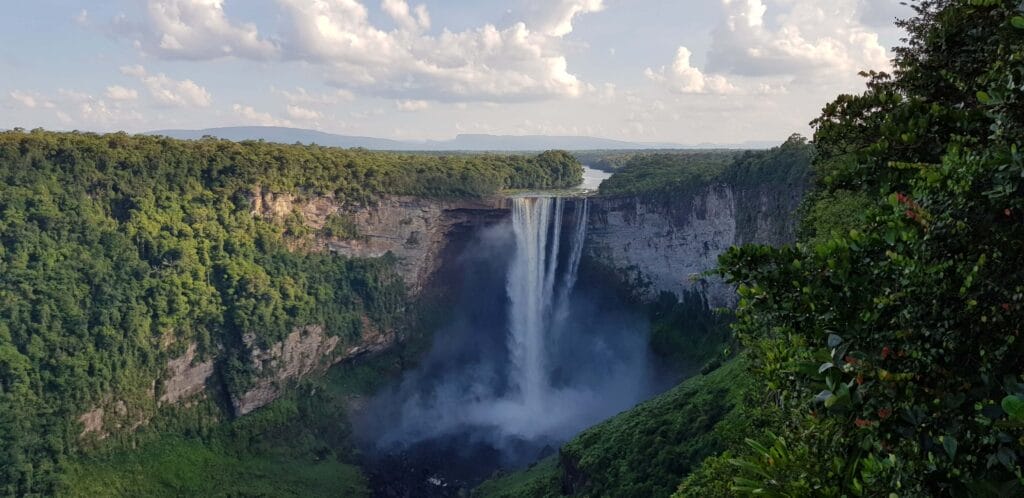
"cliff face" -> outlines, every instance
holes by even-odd
[[[344,206],[331,197],[319,197],[304,199],[288,193],[277,193],[256,189],[252,195],[252,210],[254,215],[283,223],[289,216],[298,215],[305,226],[315,232],[297,245],[302,250],[329,251],[340,256],[359,258],[375,258],[391,253],[398,258],[397,270],[402,277],[411,296],[418,296],[428,279],[438,269],[440,251],[446,246],[448,233],[461,226],[486,223],[503,216],[507,211],[507,200],[501,198],[449,201],[397,196],[384,197],[374,204],[367,206]],[[332,216],[341,217],[349,223],[354,234],[348,237],[338,237],[320,233]]]
[[[378,258],[390,253],[396,258],[395,270],[405,283],[410,301],[417,299],[442,262],[442,252],[457,231],[465,231],[500,220],[508,214],[507,199],[450,201],[403,197],[386,197],[368,206],[346,206],[331,197],[304,197],[255,189],[250,196],[252,214],[296,231],[292,245],[294,251],[329,252],[341,257]],[[384,330],[364,317],[360,338],[350,342],[328,335],[321,323],[295,328],[282,342],[261,346],[252,333],[243,336],[254,378],[244,393],[230,393],[229,400],[234,416],[244,415],[268,404],[283,395],[289,385],[305,377],[321,373],[332,365],[365,354],[380,352],[394,345],[400,339],[396,330]],[[130,403],[110,397],[77,418],[84,428],[82,435],[102,439],[116,433],[133,430],[146,423],[160,407],[189,406],[219,390],[219,350],[200,354],[195,344],[189,344],[181,354],[169,359],[159,375],[139,398]],[[335,216],[344,220],[349,233],[339,235],[325,230]]]
[[[405,283],[411,300],[418,297],[431,277],[440,268],[442,251],[449,242],[452,231],[494,222],[507,214],[507,201],[503,199],[443,201],[409,197],[386,197],[369,206],[347,207],[328,197],[301,199],[291,194],[254,191],[252,199],[253,215],[280,222],[295,214],[312,233],[296,245],[296,250],[327,251],[340,257],[363,258],[378,258],[390,253],[397,258],[396,270]],[[332,365],[363,354],[384,351],[396,343],[399,335],[393,330],[382,330],[364,318],[361,336],[357,342],[349,344],[327,335],[321,326],[314,324],[294,331],[283,341],[263,349],[258,346],[253,336],[248,335],[243,339],[250,351],[250,362],[257,375],[253,387],[243,393],[232,395],[231,403],[237,416],[246,414],[269,403],[281,395],[288,384],[312,374],[321,372]],[[344,219],[351,233],[345,238],[322,232],[333,216]]]
[[[592,199],[586,253],[595,262],[610,269],[643,300],[654,299],[660,291],[668,291],[680,296],[687,292],[697,291],[704,295],[711,307],[734,306],[737,300],[734,289],[715,277],[700,277],[701,273],[715,267],[719,256],[731,246],[749,243],[780,245],[792,242],[795,238],[795,212],[803,196],[803,190],[766,185],[758,188],[738,190],[727,184],[716,184],[694,194],[668,200],[643,199],[639,197],[599,198]]]

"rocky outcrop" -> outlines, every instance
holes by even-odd
[[[254,334],[248,334],[243,338],[250,350],[250,361],[255,373],[255,384],[243,393],[232,396],[231,402],[236,416],[245,415],[279,398],[289,384],[307,376],[325,370],[333,364],[367,353],[382,351],[395,342],[395,333],[377,330],[368,320],[364,320],[362,337],[358,343],[345,347],[340,338],[327,335],[323,326],[309,326],[296,329],[281,342],[275,344],[266,349],[259,348]]]
[[[132,432],[149,422],[150,416],[148,412],[142,409],[135,409],[130,412],[127,403],[123,400],[112,401],[108,397],[104,403],[87,411],[78,417],[78,421],[84,427],[78,438],[91,436],[98,440],[106,439],[113,433]]]
[[[716,266],[718,257],[731,246],[747,243],[779,245],[795,240],[795,212],[803,195],[802,189],[784,189],[767,186],[757,189],[737,191],[727,184],[716,184],[682,198],[664,199],[647,199],[638,197],[596,198],[592,200],[586,250],[587,255],[595,262],[611,269],[642,299],[651,300],[664,290],[682,296],[689,292],[701,292],[711,307],[734,306],[737,300],[735,290],[716,277],[703,277],[702,273]]]
[[[169,360],[165,372],[161,395],[159,399],[159,404],[174,404],[192,397],[204,391],[208,380],[214,375],[214,359],[199,362],[195,362],[197,355],[197,344],[191,343],[183,356]]]
[[[268,219],[282,221],[296,213],[300,216],[305,226],[315,231],[322,231],[331,216],[341,216],[353,226],[355,234],[347,238],[330,237],[322,233],[314,233],[309,249],[316,251],[328,251],[342,256],[364,258],[381,257],[389,252],[397,257],[397,270],[402,277],[411,296],[417,297],[440,263],[439,254],[447,242],[447,236],[455,227],[490,222],[505,215],[508,209],[507,200],[499,198],[446,201],[403,196],[386,196],[368,205],[347,206],[328,196],[304,198],[288,193],[276,193],[256,188],[252,194],[252,210],[255,215]]]

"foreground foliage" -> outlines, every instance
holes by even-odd
[[[743,374],[745,366],[742,360],[734,359],[705,375],[695,376],[664,394],[583,432],[562,448],[556,466],[553,459],[541,462],[529,470],[490,481],[478,488],[475,495],[486,497],[548,497],[568,495],[592,497],[668,497],[676,490],[680,476],[685,475],[701,464],[704,459],[749,436],[748,430],[753,413],[743,398],[747,386]]]
[[[730,492],[763,496],[1013,496],[1024,494],[1024,347],[1020,336],[1024,315],[1024,155],[1020,149],[1024,135],[1024,14],[1017,2],[992,0],[918,2],[918,16],[902,24],[912,38],[898,51],[894,75],[872,74],[865,95],[838,97],[815,123],[821,190],[810,211],[804,244],[781,249],[753,246],[731,249],[721,260],[723,276],[740,285],[741,300],[736,328],[747,349],[765,403],[783,418],[772,436],[751,439],[732,462],[740,476]],[[822,215],[844,218],[831,226]],[[706,472],[721,461],[708,461]]]

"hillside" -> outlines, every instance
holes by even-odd
[[[254,391],[262,404],[271,397],[258,374],[272,358],[259,356],[278,347],[300,359],[286,370],[291,375],[321,368],[322,358],[303,351],[357,351],[403,325],[409,305],[408,289],[397,269],[395,256],[343,258],[321,250],[308,250],[302,241],[318,237],[359,239],[350,229],[357,224],[340,210],[312,228],[299,210],[262,217],[257,201],[315,197],[329,198],[333,206],[370,206],[387,194],[442,198],[479,198],[509,187],[566,187],[581,182],[582,167],[570,156],[557,152],[526,156],[424,157],[313,147],[207,140],[188,142],[156,137],[15,131],[0,135],[0,342],[0,495],[49,494],[60,487],[60,472],[67,459],[109,437],[131,433],[171,407],[199,405],[196,419],[224,419],[247,407]]]

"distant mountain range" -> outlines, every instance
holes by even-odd
[[[160,135],[180,139],[197,139],[208,136],[235,141],[252,140],[264,140],[269,142],[315,144],[324,146],[350,148],[359,147],[374,150],[405,151],[539,151],[555,149],[580,151],[585,150],[699,149],[763,149],[773,147],[781,143],[756,141],[733,144],[707,144],[687,145],[671,143],[650,143],[632,142],[584,136],[508,135],[462,134],[451,140],[431,141],[401,141],[379,138],[331,134],[313,130],[279,127],[223,127],[198,130],[160,130],[146,133],[152,135]]]

